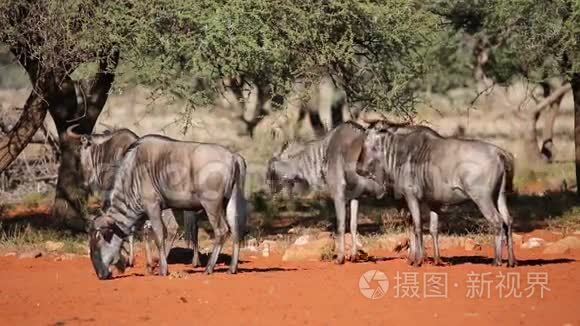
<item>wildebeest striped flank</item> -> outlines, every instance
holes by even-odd
[[[423,258],[423,248],[421,230],[422,215],[431,215],[431,232],[434,238],[435,261],[439,263],[439,252],[437,244],[437,228],[438,210],[442,205],[457,204],[470,199],[476,204],[483,215],[495,229],[495,265],[501,265],[503,241],[507,239],[508,255],[508,266],[516,266],[512,237],[512,218],[509,213],[506,201],[505,189],[511,189],[513,174],[513,158],[511,154],[496,146],[482,141],[443,137],[433,130],[424,126],[409,126],[402,124],[393,124],[386,121],[375,121],[368,128],[362,157],[361,172],[374,174],[379,183],[386,184],[394,190],[395,196],[404,197],[413,218],[414,230],[414,239],[409,259],[413,265],[421,265]]]

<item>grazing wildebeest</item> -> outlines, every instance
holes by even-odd
[[[123,240],[131,234],[132,228],[138,220],[145,217],[150,220],[155,241],[160,252],[165,252],[164,231],[160,212],[167,208],[186,210],[204,209],[214,231],[214,248],[204,273],[212,273],[222,247],[228,234],[231,233],[234,246],[229,272],[236,274],[241,240],[245,232],[246,214],[246,202],[243,191],[245,181],[246,165],[245,160],[240,156],[219,145],[202,143],[179,141],[156,135],[150,135],[141,138],[131,145],[122,159],[115,172],[114,183],[106,201],[104,213],[95,219],[90,234],[90,256],[97,275],[101,280],[111,276],[110,265],[117,262]],[[160,275],[167,275],[168,271],[166,256],[160,255]]]
[[[93,193],[100,192],[104,199],[107,192],[111,190],[113,183],[114,167],[121,159],[130,145],[134,143],[139,137],[129,129],[122,129],[102,134],[77,134],[72,131],[78,125],[72,125],[67,130],[67,136],[72,139],[79,139],[81,145],[80,154],[80,163],[84,186]],[[193,259],[194,266],[199,265],[199,258],[197,242],[197,226],[195,214],[189,211],[184,211],[185,236],[192,241],[194,254]],[[177,237],[178,227],[172,210],[163,210],[162,218],[168,234],[166,246],[167,252],[164,254],[168,255],[174,241]],[[145,221],[144,225],[146,249],[147,267],[150,272],[153,268],[152,255],[149,246],[150,225],[149,221]],[[134,266],[134,247],[133,234],[128,237],[129,247],[129,258],[128,262],[130,266]],[[143,225],[136,225],[137,230]]]
[[[266,175],[266,179],[272,193],[278,193],[283,186],[291,186],[298,184],[313,189],[326,189],[329,193],[333,200],[337,218],[339,240],[338,253],[336,262],[340,264],[344,263],[345,257],[344,249],[345,237],[346,200],[350,200],[350,227],[352,239],[352,252],[349,258],[353,261],[357,259],[356,241],[357,233],[358,198],[365,192],[381,197],[384,193],[383,188],[375,181],[363,177],[356,173],[356,168],[365,138],[365,129],[353,121],[349,121],[338,126],[329,132],[321,139],[294,146],[291,150],[286,144],[281,151],[269,160]]]
[[[516,259],[513,251],[512,230],[512,219],[507,208],[505,192],[511,190],[513,175],[513,158],[511,154],[498,147],[483,141],[443,137],[430,128],[423,126],[410,126],[406,124],[395,124],[381,120],[372,122],[368,128],[363,152],[359,166],[362,174],[370,173],[375,175],[378,182],[386,184],[394,190],[396,196],[404,197],[413,219],[414,229],[414,237],[409,257],[410,263],[416,266],[421,265],[423,258],[423,247],[421,229],[421,217],[429,213],[431,220],[430,231],[434,238],[435,262],[440,263],[437,235],[438,210],[442,205],[457,204],[470,199],[476,204],[483,215],[495,227],[495,255],[494,264],[502,265],[502,241],[507,239],[508,255],[508,266],[512,267],[516,265]]]

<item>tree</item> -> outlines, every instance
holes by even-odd
[[[66,7],[52,1],[9,0],[0,3],[0,25],[4,26],[0,33],[0,41],[9,47],[14,56],[27,72],[32,85],[32,89],[19,120],[5,138],[0,140],[0,170],[5,169],[24,148],[44,121],[47,111],[52,117],[58,130],[61,154],[60,159],[59,175],[53,214],[66,221],[83,222],[85,204],[88,191],[80,186],[79,163],[77,144],[66,138],[66,129],[73,124],[79,124],[78,132],[90,133],[105,102],[113,81],[112,73],[118,61],[118,49],[111,40],[104,38],[96,38],[94,32],[96,16],[104,19],[94,1],[69,1]],[[72,80],[71,75],[79,66],[92,62],[98,63],[94,77],[89,80]],[[76,101],[81,94],[84,101]]]
[[[486,84],[493,83],[506,83],[518,75],[544,86],[544,94],[549,101],[542,101],[530,115],[531,130],[535,131],[535,124],[542,112],[550,115],[547,120],[553,122],[563,94],[570,89],[573,89],[576,120],[580,121],[580,95],[574,90],[580,88],[576,83],[580,80],[577,76],[580,72],[580,2],[573,0],[560,0],[539,2],[531,0],[512,1],[504,0],[481,1],[477,0],[457,0],[453,1],[431,1],[431,9],[445,19],[452,29],[470,37],[474,42],[474,58],[476,76]],[[575,127],[577,179],[580,179],[580,127]],[[551,126],[544,137],[541,150],[550,156]],[[564,80],[566,84],[555,87],[549,87],[548,81],[554,77]],[[531,151],[538,153],[535,132],[528,136],[535,149]]]
[[[65,5],[49,0],[5,0],[0,5],[0,42],[8,46],[29,75],[33,89],[18,123],[0,144],[0,171],[18,155],[41,124],[48,111],[53,118],[58,128],[62,155],[54,214],[74,218],[82,216],[87,189],[80,189],[76,144],[66,139],[65,128],[78,123],[77,132],[90,133],[111,89],[115,75],[118,87],[140,83],[171,96],[186,100],[190,108],[212,104],[223,91],[248,85],[257,89],[260,107],[267,102],[283,108],[292,90],[301,89],[304,97],[324,78],[331,78],[334,84],[345,91],[347,101],[354,106],[410,112],[413,106],[415,82],[424,71],[422,57],[436,27],[435,16],[420,8],[411,0],[397,0],[385,2],[345,0],[338,1],[228,0],[149,0],[143,1],[71,0]],[[256,114],[248,114],[248,128],[251,132],[262,111],[259,107]],[[81,80],[72,78],[73,73],[81,75]]]

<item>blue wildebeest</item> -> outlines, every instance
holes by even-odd
[[[114,171],[114,167],[121,159],[130,145],[134,143],[139,137],[135,133],[128,129],[121,129],[111,132],[107,132],[103,134],[78,135],[71,130],[77,125],[73,125],[67,129],[67,134],[69,138],[79,139],[81,144],[80,155],[80,160],[84,186],[93,193],[100,192],[104,199],[107,192],[111,190],[113,183]],[[169,251],[175,238],[177,237],[178,225],[175,220],[174,213],[170,210],[164,210],[162,216],[168,235],[166,248]],[[152,269],[152,256],[148,241],[150,226],[149,220],[144,222],[144,232],[146,248],[147,267],[150,272]],[[129,265],[134,266],[134,246],[133,235],[128,236],[129,248]],[[184,218],[186,226],[195,223],[195,216],[190,212],[184,212]],[[136,229],[140,229],[142,225],[135,225]],[[188,233],[186,228],[186,236],[189,236],[189,231]],[[188,220],[193,219],[193,223]]]
[[[345,259],[345,236],[346,202],[350,199],[350,227],[352,239],[352,250],[349,258],[353,261],[357,259],[356,237],[357,233],[358,198],[365,192],[381,197],[384,193],[384,189],[376,182],[361,176],[356,172],[356,166],[360,156],[365,136],[365,129],[353,121],[349,121],[338,126],[329,132],[321,139],[290,147],[286,144],[280,152],[276,154],[269,160],[266,175],[266,179],[272,193],[277,193],[285,186],[291,187],[297,184],[312,189],[325,189],[333,199],[337,220],[338,237],[339,241],[336,263],[343,264]]]
[[[80,135],[73,132],[74,125],[67,129],[67,134],[69,138],[80,140],[80,163],[84,186],[93,193],[101,192],[102,198],[106,198],[106,193],[112,189],[115,168],[114,167],[121,159],[130,145],[134,143],[139,137],[129,129],[121,129],[101,134],[84,134]],[[193,266],[199,266],[199,252],[197,242],[197,221],[194,212],[188,211],[183,211],[183,216],[185,228],[185,238],[191,242],[193,250]],[[161,215],[168,234],[166,244],[167,256],[177,235],[178,229],[173,210],[164,210]],[[150,224],[148,220],[144,222],[144,233],[146,248],[147,267],[150,272],[153,266],[152,255],[149,246]],[[129,245],[129,265],[134,266],[134,246],[133,235],[129,235],[128,239]],[[137,230],[142,225],[136,225]]]
[[[422,216],[429,214],[431,218],[430,229],[434,239],[435,262],[440,263],[437,239],[438,209],[443,205],[457,204],[471,199],[477,206],[483,215],[495,228],[495,237],[494,246],[495,254],[494,265],[501,265],[503,241],[507,239],[508,255],[508,266],[512,267],[516,265],[516,259],[513,251],[512,230],[512,219],[507,208],[505,192],[511,190],[513,177],[513,158],[511,154],[496,146],[482,141],[443,137],[430,128],[423,126],[410,126],[406,124],[394,124],[384,120],[370,121],[359,168],[362,174],[373,173],[377,181],[393,189],[396,197],[404,197],[413,219],[414,233],[409,260],[414,266],[421,266],[423,259],[423,247],[421,229]]]
[[[243,192],[246,169],[245,159],[219,145],[179,141],[162,136],[150,135],[141,138],[129,148],[116,169],[113,186],[105,202],[103,214],[95,218],[90,235],[90,249],[93,266],[99,278],[104,279],[111,276],[110,265],[118,262],[120,249],[124,239],[131,234],[133,226],[143,217],[150,220],[155,241],[160,252],[166,252],[161,211],[167,208],[186,210],[203,209],[206,213],[214,231],[214,249],[205,270],[208,274],[212,272],[226,237],[230,232],[234,243],[234,248],[229,273],[236,273],[239,254],[240,242],[245,231],[246,203]],[[160,254],[160,275],[167,275],[168,270],[166,256]]]

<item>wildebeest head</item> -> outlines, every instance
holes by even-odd
[[[280,177],[279,173],[278,168],[281,163],[277,157],[272,157],[268,162],[266,173],[266,183],[271,193],[274,194],[279,193],[283,186],[281,175]]]
[[[277,153],[268,161],[266,173],[266,182],[271,193],[274,194],[278,193],[285,187],[293,187],[294,184],[301,182],[297,169],[287,159],[289,155],[288,150],[296,150],[296,148],[291,148],[289,143],[287,141]]]
[[[73,125],[66,129],[68,138],[77,139],[80,143],[80,159],[81,171],[83,182],[83,186],[87,188],[96,187],[98,175],[98,167],[97,169],[98,162],[95,162],[95,150],[97,150],[98,146],[111,138],[112,134],[108,132],[101,135],[77,134],[72,130],[79,125]]]
[[[384,157],[384,138],[390,136],[397,134],[399,130],[408,127],[410,123],[394,123],[381,119],[382,120],[367,121],[371,124],[367,128],[365,134],[365,140],[359,161],[358,166],[359,171],[363,174],[369,174],[377,164],[381,164],[381,161]]]
[[[98,278],[102,280],[110,278],[112,274],[111,267],[113,265],[123,271],[126,265],[124,257],[120,253],[123,240],[124,234],[109,215],[105,213],[94,219],[89,235],[89,241],[90,255],[92,263]]]

